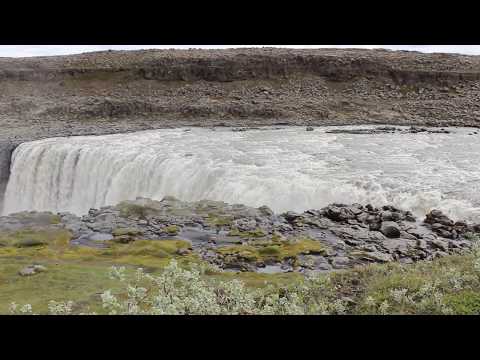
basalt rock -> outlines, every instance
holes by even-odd
[[[400,236],[400,229],[397,223],[392,221],[383,221],[381,225],[380,230],[384,235],[390,238],[399,238]]]
[[[51,231],[68,230],[72,237],[71,246],[108,247],[112,243],[122,244],[142,240],[185,240],[191,242],[191,247],[178,252],[176,256],[184,256],[192,253],[217,266],[234,271],[329,271],[374,262],[400,261],[406,263],[467,251],[473,243],[466,234],[476,231],[478,226],[459,221],[454,222],[438,210],[430,212],[423,223],[409,222],[410,213],[391,206],[377,208],[372,206],[333,204],[317,210],[313,209],[301,213],[289,212],[278,215],[266,207],[255,208],[212,201],[184,202],[167,196],[161,201],[139,199],[97,209],[93,209],[81,217],[66,213],[56,215],[48,213],[22,213],[0,218],[0,246],[10,246],[9,240],[24,228]],[[36,246],[47,246],[42,242]]]
[[[433,210],[427,214],[424,223],[430,228],[432,232],[436,233],[438,236],[449,239],[457,239],[462,236],[468,233],[480,233],[480,227],[473,225],[468,225],[466,222],[460,221],[455,222],[449,218],[439,210]]]

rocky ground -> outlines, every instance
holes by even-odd
[[[319,210],[310,210],[300,214],[291,212],[275,215],[268,207],[252,208],[242,205],[232,205],[220,202],[206,201],[187,203],[168,196],[161,201],[142,199],[124,202],[119,205],[90,210],[89,214],[81,217],[66,213],[57,214],[29,212],[0,218],[0,246],[31,247],[42,246],[46,244],[38,234],[68,230],[71,246],[107,249],[111,246],[122,246],[144,240],[156,242],[186,241],[188,245],[175,251],[178,256],[195,256],[224,270],[272,273],[291,272],[328,272],[334,270],[351,268],[360,264],[398,262],[407,264],[422,260],[430,260],[452,254],[462,254],[473,246],[471,240],[480,234],[480,225],[454,222],[437,210],[431,211],[423,220],[417,219],[410,213],[388,206],[377,208],[371,206],[334,204]]]
[[[395,132],[446,132],[442,126],[478,126],[480,117],[480,57],[381,50],[335,49],[307,50],[279,49],[229,49],[225,50],[187,50],[110,51],[67,56],[14,59],[0,58],[0,194],[8,181],[11,152],[21,142],[54,136],[94,135],[183,126],[231,126],[239,129],[268,125],[303,125],[308,131],[319,125],[385,124],[390,126],[355,130],[356,134]],[[387,206],[383,210],[359,206],[334,206],[301,214],[272,214],[270,210],[207,202],[191,205],[168,199],[160,203],[148,202],[148,216],[123,216],[121,205],[92,211],[83,218],[63,214],[57,227],[64,226],[72,232],[74,245],[102,246],[110,241],[127,242],[137,239],[180,237],[192,242],[192,250],[203,258],[224,268],[261,271],[319,270],[326,271],[364,262],[412,261],[431,258],[468,248],[469,241],[463,235],[476,231],[464,224],[454,224],[433,211],[430,215],[444,220],[418,223],[411,215]],[[30,214],[19,222],[18,216],[2,218],[0,229],[7,231],[39,216]],[[412,125],[407,131],[390,125]],[[184,212],[179,217],[174,213],[180,209]],[[132,203],[125,206],[136,208],[138,204]]]

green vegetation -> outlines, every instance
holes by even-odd
[[[11,246],[16,247],[29,247],[46,245],[55,246],[62,246],[67,244],[71,238],[71,235],[68,231],[61,229],[35,230],[27,229],[11,232],[5,232],[0,234],[0,247],[7,247]]]
[[[472,233],[467,233],[465,234],[464,235],[465,239],[472,241],[476,241],[480,242],[480,236],[478,234]]]
[[[222,227],[231,226],[232,222],[233,221],[232,216],[226,216],[218,215],[211,213],[208,214],[207,222],[210,226],[215,227]]]
[[[166,233],[168,233],[170,235],[176,235],[180,232],[180,228],[176,225],[169,225],[164,229]]]
[[[108,243],[108,248],[73,247],[69,245],[70,234],[62,229],[36,231],[28,230],[1,234],[2,245],[0,249],[0,313],[8,313],[11,303],[21,304],[12,308],[15,312],[28,313],[31,306],[38,313],[86,312],[107,313],[154,313],[303,314],[480,314],[480,247],[476,247],[470,254],[443,257],[434,261],[406,265],[398,263],[374,264],[310,278],[298,273],[265,274],[246,272],[240,273],[224,272],[203,262],[197,255],[189,250],[190,243],[180,240],[137,240],[128,244]],[[303,254],[323,254],[326,250],[315,240],[305,238],[289,241],[256,240],[254,245],[218,247],[219,252],[227,256],[241,256],[254,261],[287,259]],[[32,264],[44,265],[48,270],[31,276],[20,276],[19,271]],[[122,275],[122,280],[111,278],[110,270]]]
[[[306,238],[289,241],[274,241],[256,242],[255,245],[238,245],[222,247],[217,249],[217,252],[225,256],[233,256],[241,258],[251,262],[268,260],[281,261],[288,258],[294,258],[301,254],[312,254],[325,255],[326,249],[321,244],[320,242]]]
[[[130,236],[134,236],[138,235],[142,233],[141,230],[134,228],[117,228],[113,230],[112,235],[116,237],[117,236],[123,236],[127,235]]]
[[[143,219],[147,217],[149,213],[150,213],[154,210],[148,208],[148,207],[141,205],[134,204],[127,202],[122,202],[117,206],[120,210],[120,214],[122,217],[131,218],[136,218]]]

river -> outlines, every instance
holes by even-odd
[[[10,177],[5,195],[4,214],[27,210],[43,210],[84,214],[91,208],[117,204],[121,200],[145,197],[161,200],[167,194],[186,201],[208,199],[257,206],[266,205],[278,212],[289,210],[298,211],[322,207],[331,203],[391,204],[420,216],[432,209],[440,209],[455,219],[477,219],[480,214],[480,135],[470,135],[471,129],[453,128],[449,134],[411,133],[376,134],[335,134],[326,132],[337,127],[326,127],[307,132],[304,127],[286,127],[278,129],[269,128],[236,132],[228,128],[166,129],[125,134],[55,138],[21,144],[13,153]]]

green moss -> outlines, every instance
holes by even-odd
[[[217,252],[225,256],[233,256],[241,258],[251,262],[260,260],[260,256],[256,247],[251,246],[237,245],[230,246],[224,247],[217,249]]]
[[[326,250],[324,246],[318,241],[312,239],[304,238],[302,239],[298,239],[292,242],[288,242],[282,245],[282,253],[284,257],[292,257],[296,256],[300,254],[312,254],[325,255]]]
[[[50,220],[50,223],[53,225],[62,223],[61,222],[61,217],[57,215],[53,215]]]
[[[207,222],[210,226],[217,227],[222,227],[231,226],[233,220],[231,216],[226,216],[218,215],[211,213],[209,214],[208,215]]]
[[[170,235],[176,235],[180,232],[180,228],[176,225],[168,225],[164,230]]]
[[[241,232],[236,228],[234,228],[229,231],[227,235],[230,236],[240,236],[241,238],[242,233],[243,232]]]
[[[269,246],[261,248],[258,251],[260,255],[264,256],[265,257],[279,257],[281,254],[281,250],[279,246]]]
[[[120,215],[123,217],[129,218],[130,217],[139,218],[143,219],[147,217],[151,211],[148,207],[140,205],[130,203],[126,202],[122,202],[117,206],[120,210]]]
[[[112,235],[116,237],[121,236],[135,236],[143,233],[142,232],[142,231],[138,229],[134,228],[117,228],[113,230]]]
[[[4,246],[24,247],[52,245],[53,246],[67,246],[71,238],[71,233],[63,229],[53,229],[37,230],[25,229],[19,231],[11,232],[7,232],[0,234],[0,243]]]
[[[301,254],[325,254],[325,249],[320,242],[310,239],[298,239],[296,240],[277,243],[265,242],[252,243],[251,245],[241,245],[224,247],[217,249],[217,252],[223,255],[240,257],[250,261],[259,261],[270,260],[281,261],[287,258],[294,258]]]

